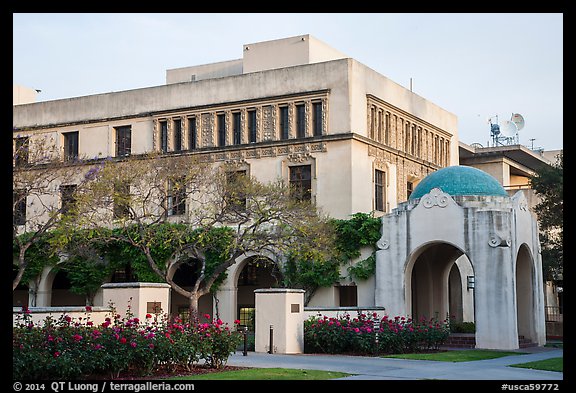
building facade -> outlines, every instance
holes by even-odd
[[[13,106],[13,135],[15,148],[45,136],[55,141],[56,153],[64,161],[70,158],[115,159],[154,152],[169,156],[201,155],[214,164],[230,164],[263,182],[282,179],[288,182],[300,182],[310,190],[309,197],[322,211],[335,218],[345,219],[358,212],[373,212],[377,217],[393,211],[400,202],[406,201],[420,180],[439,169],[461,164],[461,153],[468,151],[458,140],[457,117],[451,113],[309,35],[302,35],[283,39],[242,45],[242,58],[223,62],[166,70],[166,85],[42,102],[18,104]],[[269,272],[252,264],[253,256],[246,255],[229,269],[227,279],[215,297],[207,295],[200,299],[200,311],[212,314],[217,312],[223,320],[246,319],[254,306],[254,289],[273,286]],[[60,276],[52,269],[45,269],[37,280],[14,292],[14,305],[54,306],[84,304],[85,300],[66,291],[66,278]],[[349,287],[354,287],[355,305],[366,307],[375,306],[375,281],[373,277],[360,283],[347,279],[331,288],[321,288],[311,300],[309,306],[338,307],[349,300]],[[66,199],[61,186],[73,186],[73,179],[58,179],[54,194],[47,203],[60,206]],[[170,313],[178,313],[188,307],[187,299],[172,293]],[[19,229],[26,232],[26,210]],[[26,200],[30,212],[32,200]],[[95,302],[103,301],[97,296]]]

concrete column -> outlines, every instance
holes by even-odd
[[[486,234],[486,242],[478,242],[471,258],[473,262],[478,260],[487,262],[474,264],[475,268],[475,300],[476,348],[489,349],[511,350],[519,348],[516,310],[513,262],[509,247],[488,247],[488,238]],[[482,243],[486,246],[481,251]]]
[[[29,304],[38,307],[51,307],[52,285],[55,274],[50,274],[53,267],[44,267],[41,276],[38,287],[35,288],[36,292],[36,300],[34,305],[33,299],[34,295],[30,292]]]
[[[287,354],[303,353],[304,347],[304,290],[297,289],[275,288],[268,289],[258,289],[254,291],[255,295],[255,352],[270,352],[270,334],[272,325],[272,353]]]
[[[217,290],[216,296],[219,301],[218,303],[219,311],[219,316],[222,321],[232,326],[235,319],[237,319],[237,288],[230,286],[226,286]],[[212,314],[215,315],[215,309]]]

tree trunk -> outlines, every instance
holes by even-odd
[[[199,322],[199,313],[198,309],[199,297],[200,297],[198,292],[196,291],[192,291],[190,292],[189,301],[189,305],[190,323],[195,323]]]

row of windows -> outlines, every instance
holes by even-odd
[[[289,183],[291,188],[292,196],[302,201],[312,201],[312,165],[296,165],[289,167]],[[168,216],[184,215],[186,211],[186,202],[187,196],[183,178],[173,178],[168,181],[166,200],[166,211]],[[115,195],[113,213],[115,219],[130,217],[129,195],[130,191],[130,185],[125,183],[115,185],[114,190]],[[386,190],[386,172],[376,169],[374,173],[374,210],[383,212],[387,211]],[[14,225],[24,225],[26,221],[26,193],[15,190],[13,194],[13,204],[14,208],[13,221]],[[74,195],[77,185],[62,185],[60,188],[61,204],[60,212],[67,213],[75,201]],[[227,198],[226,203],[231,208],[246,208],[246,198],[241,195]],[[233,182],[247,174],[245,170],[228,172],[228,181]],[[408,182],[407,186],[409,195],[412,190],[412,183]]]
[[[211,114],[199,114],[190,116],[159,120],[158,127],[159,148],[161,152],[194,150],[201,147],[212,147],[210,143],[206,146],[200,146],[202,142],[200,136],[201,128],[199,123],[208,121],[210,125],[203,128],[205,133],[212,129],[212,120],[207,116]],[[226,113],[215,113],[215,145],[219,147],[231,145],[238,145],[256,143],[262,140],[270,140],[266,137],[259,137],[257,108],[246,109],[245,121],[240,111],[231,111],[228,123]],[[291,120],[288,104],[278,104],[278,140],[284,140],[290,139],[290,128],[294,128],[296,138],[305,138],[307,133],[306,103],[299,103],[294,105],[295,117]],[[323,118],[323,102],[311,102],[312,117],[311,122],[311,131],[313,136],[319,136],[324,133]],[[272,105],[261,108],[261,110],[272,113]],[[270,124],[259,126],[270,131]],[[173,122],[171,131],[169,131],[169,121]],[[246,133],[243,132],[246,125]]]
[[[115,127],[115,138],[116,146],[115,155],[119,157],[131,155],[131,126],[123,126]],[[74,161],[79,159],[79,131],[63,132],[63,157],[64,161]],[[30,137],[19,137],[15,138],[14,165],[17,167],[21,167],[29,164],[30,152],[29,148],[30,144]]]
[[[289,181],[293,197],[303,201],[311,201],[311,187],[312,183],[311,170],[311,165],[290,166]],[[186,191],[183,179],[179,178],[169,179],[167,190],[166,202],[167,216],[183,215],[186,211]],[[129,203],[130,197],[130,185],[126,183],[115,184],[114,191],[114,195],[113,216],[115,219],[126,218],[130,217],[130,207]],[[14,225],[24,225],[26,222],[26,194],[21,191],[13,191],[13,204],[14,208],[13,221]],[[60,210],[63,214],[68,212],[75,201],[74,197],[74,193],[77,189],[77,185],[60,185],[61,206]],[[241,195],[235,194],[234,196],[226,197],[226,203],[229,208],[239,209],[245,209],[246,205],[246,198]],[[236,182],[242,176],[246,176],[246,170],[228,172],[228,182]]]
[[[168,120],[159,121],[160,152],[194,150],[199,148],[199,119],[197,115],[186,118],[186,131],[181,118],[172,119],[172,132],[169,134]],[[254,143],[258,142],[257,117],[257,108],[246,110],[247,136],[243,132],[242,116],[240,112],[231,112],[231,134],[228,136],[228,126],[225,113],[216,114],[216,140],[217,146],[240,145],[247,143]],[[114,127],[115,139],[115,156],[120,157],[131,155],[132,139],[132,127],[128,125]],[[65,161],[73,161],[79,159],[79,131],[63,132],[63,157]],[[21,166],[29,163],[29,137],[24,137],[15,138],[15,166]],[[305,103],[295,105],[294,127],[296,132],[296,138],[306,138],[306,112]],[[323,111],[322,102],[312,102],[312,131],[314,136],[323,135]],[[289,109],[286,104],[279,107],[279,136],[282,141],[290,138],[290,126]],[[169,144],[169,136],[172,140]]]
[[[386,110],[378,105],[371,103],[369,99],[368,125],[370,139],[403,151],[413,156],[432,162],[441,166],[446,166],[449,161],[449,139],[441,136],[436,133]]]

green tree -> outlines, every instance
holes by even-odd
[[[124,242],[141,253],[154,273],[171,286],[173,290],[189,299],[191,318],[198,318],[198,299],[212,290],[228,269],[244,255],[272,255],[277,261],[297,248],[313,249],[318,253],[329,254],[333,249],[333,233],[326,217],[308,201],[303,201],[293,197],[290,187],[279,181],[263,183],[249,176],[229,175],[240,171],[233,165],[216,165],[196,156],[182,156],[170,157],[150,155],[107,161],[96,176],[97,180],[77,194],[74,215],[77,220],[64,222],[67,226],[86,228],[100,233],[94,239]],[[197,277],[192,288],[183,288],[172,280],[179,265],[193,262]],[[102,230],[102,223],[110,223],[114,231]],[[179,225],[162,225],[166,223]]]
[[[335,236],[333,254],[319,253],[315,250],[301,247],[289,254],[282,270],[284,278],[283,285],[287,287],[306,289],[304,304],[307,305],[318,288],[331,286],[343,279],[341,275],[341,266],[348,265],[347,270],[350,277],[355,280],[364,280],[375,274],[375,245],[380,237],[381,220],[371,214],[358,212],[354,214],[348,219],[330,219],[330,225]],[[362,248],[368,248],[372,250],[372,254],[366,259],[358,261]]]
[[[561,152],[557,157],[556,162],[552,165],[544,165],[536,171],[535,175],[531,176],[530,181],[531,187],[540,198],[540,202],[536,205],[534,209],[537,215],[540,228],[540,239],[542,247],[542,256],[544,275],[546,280],[555,280],[562,276],[563,270],[563,153]]]

